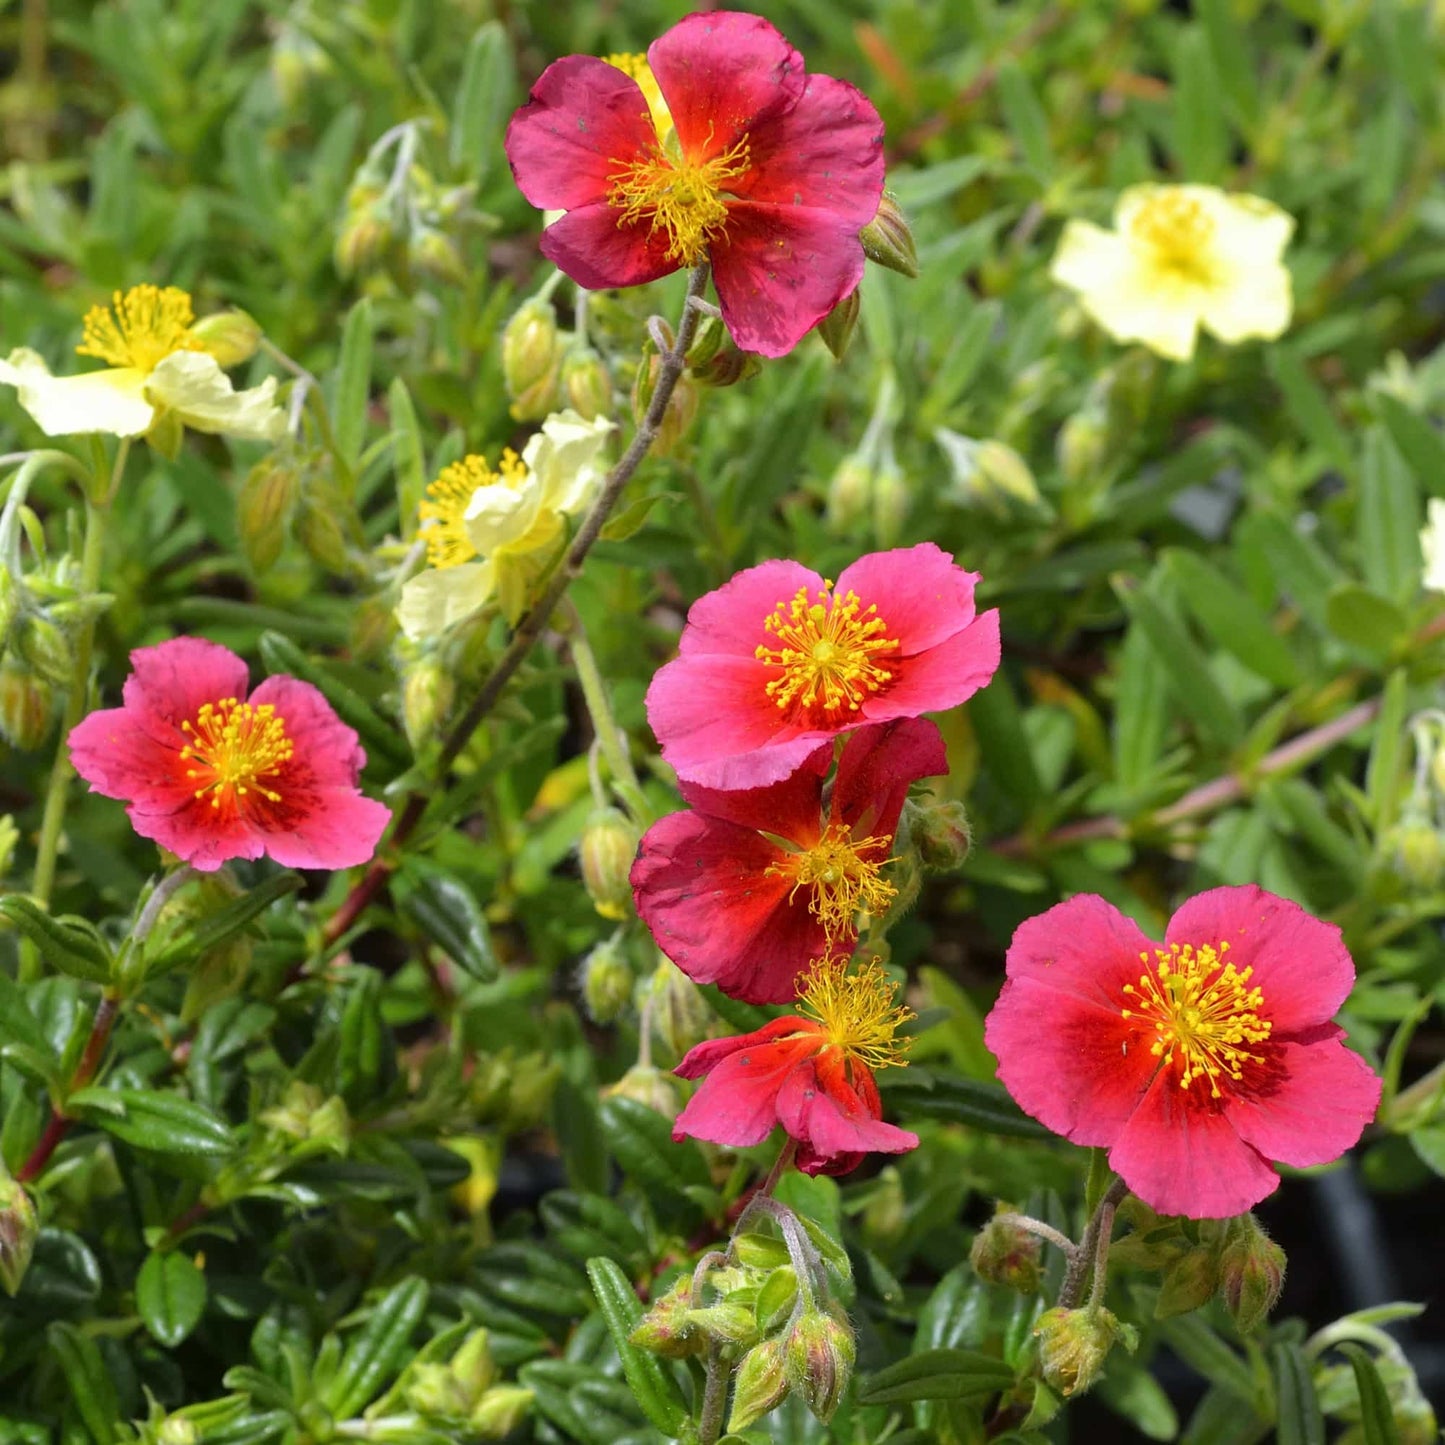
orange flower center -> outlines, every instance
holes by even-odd
[[[1176,188],[1164,188],[1148,197],[1130,221],[1130,233],[1133,239],[1145,248],[1158,268],[1180,279],[1208,285],[1214,275],[1211,253],[1216,227],[1213,219],[1195,197],[1184,194]]]
[[[862,909],[874,914],[885,912],[897,894],[896,888],[880,876],[883,859],[863,856],[882,853],[890,840],[876,836],[854,841],[846,824],[833,823],[814,846],[766,869],[768,876],[790,875],[796,880],[789,896],[790,902],[800,888],[811,888],[809,910],[820,921],[829,945],[852,930],[857,913]]]
[[[905,1066],[910,1038],[896,1038],[898,1028],[914,1017],[911,1010],[896,1003],[897,985],[888,979],[876,959],[849,976],[845,960],[825,959],[815,962],[801,984],[799,1012],[819,1023],[830,1047],[840,1048],[848,1062],[873,1070],[891,1066]]]
[[[112,306],[93,306],[83,319],[83,342],[76,349],[78,354],[97,357],[116,367],[151,372],[162,359],[178,351],[205,351],[205,344],[190,333],[195,319],[190,294],[176,287],[158,288],[147,283],[113,295]]]
[[[199,800],[209,794],[212,808],[220,809],[223,802],[241,802],[253,790],[271,803],[281,802],[281,794],[265,786],[260,780],[276,775],[294,753],[294,743],[287,737],[283,719],[276,715],[274,706],[267,704],[257,707],[231,698],[201,705],[195,721],[180,724],[190,740],[181,750],[181,757],[196,764],[187,771],[187,777],[197,783],[194,796]]]
[[[608,204],[621,210],[618,226],[646,223],[650,233],[665,232],[668,258],[685,267],[697,264],[711,239],[722,231],[727,221],[727,184],[749,171],[748,144],[744,139],[713,159],[697,165],[682,156],[672,157],[657,145],[633,161],[613,163],[618,167],[609,177]]]
[[[777,647],[759,645],[754,656],[780,673],[766,684],[766,693],[785,711],[796,704],[809,711],[818,710],[832,719],[845,712],[856,712],[868,697],[879,692],[891,679],[891,671],[879,662],[881,655],[899,648],[898,640],[887,636],[887,623],[877,615],[876,603],[863,610],[859,597],[850,590],[842,598],[834,597],[830,580],[811,602],[808,587],[801,587],[791,601],[781,601],[762,626],[777,638]]]
[[[1260,988],[1248,986],[1253,967],[1239,971],[1221,960],[1229,945],[1222,942],[1218,949],[1210,945],[1174,944],[1155,950],[1152,965],[1148,952],[1139,955],[1146,967],[1137,984],[1122,988],[1134,1006],[1121,1009],[1124,1019],[1138,1019],[1155,1033],[1149,1051],[1169,1068],[1180,1058],[1180,1088],[1187,1088],[1197,1079],[1207,1079],[1212,1097],[1220,1097],[1220,1078],[1241,1079],[1244,1062],[1260,1062],[1262,1057],[1240,1046],[1267,1040],[1273,1024],[1258,1017],[1264,999]]]

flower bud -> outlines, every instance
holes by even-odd
[[[1445,871],[1445,839],[1426,817],[1417,814],[1414,818],[1407,817],[1391,832],[1390,841],[1394,869],[1409,889],[1427,893],[1436,887]]]
[[[300,476],[295,465],[281,456],[273,455],[256,464],[249,472],[237,496],[237,527],[242,549],[253,571],[260,574],[270,569],[280,557],[299,490]]]
[[[1065,420],[1058,433],[1055,443],[1055,454],[1062,476],[1072,487],[1085,488],[1096,480],[1104,465],[1108,450],[1109,438],[1106,419],[1095,406],[1086,406]]]
[[[491,1353],[489,1332],[484,1328],[477,1328],[469,1334],[453,1356],[449,1369],[453,1378],[463,1386],[468,1395],[468,1408],[491,1386],[496,1377],[497,1369]]]
[[[658,967],[648,984],[652,997],[652,1023],[670,1051],[680,1057],[706,1036],[711,1022],[710,1010],[697,985],[669,960],[664,960]]]
[[[46,616],[33,611],[21,619],[16,629],[16,647],[20,655],[41,677],[50,682],[63,685],[69,681],[73,660],[73,651],[65,632]]]
[[[19,751],[32,751],[42,746],[50,734],[54,712],[52,687],[16,657],[7,654],[0,662],[0,735]]]
[[[561,384],[564,401],[586,421],[612,416],[614,409],[614,394],[612,380],[602,356],[591,346],[574,346],[562,361]]]
[[[1029,1295],[1037,1293],[1042,1280],[1041,1258],[1042,1246],[1039,1238],[1018,1225],[996,1217],[980,1229],[974,1239],[970,1252],[970,1263],[981,1279]]]
[[[670,456],[691,425],[698,411],[699,399],[695,383],[685,373],[679,377],[660,422],[651,453],[660,457]],[[640,363],[634,378],[631,401],[634,420],[640,426],[649,409],[658,378],[660,362],[655,354]]]
[[[1120,1340],[1131,1353],[1137,1343],[1137,1332],[1122,1322],[1110,1311],[1100,1306],[1078,1309],[1052,1308],[1039,1317],[1032,1332],[1039,1341],[1041,1371],[1045,1382],[1065,1396],[1086,1391],[1097,1377],[1113,1345]]]
[[[407,1405],[421,1416],[444,1421],[465,1420],[476,1402],[470,1398],[464,1386],[455,1379],[447,1366],[433,1362],[421,1362],[413,1366],[404,1394]]]
[[[515,1385],[497,1385],[486,1392],[472,1413],[469,1421],[470,1431],[483,1440],[496,1440],[503,1439],[517,1429],[530,1411],[534,1396],[531,1390]]]
[[[508,1132],[514,1133],[537,1125],[549,1109],[561,1070],[560,1060],[547,1057],[538,1050],[519,1058],[509,1072],[505,1111],[502,1117],[502,1126]]]
[[[633,911],[632,893],[629,875],[638,848],[639,834],[634,824],[618,809],[609,807],[595,811],[583,830],[579,846],[579,857],[584,884],[597,912],[606,919],[624,921]]]
[[[744,1356],[735,1376],[732,1407],[727,1426],[728,1433],[739,1432],[776,1407],[788,1395],[789,1383],[785,1372],[784,1341],[779,1338],[764,1341],[750,1349]]]
[[[512,403],[511,414],[517,420],[541,420],[557,409],[559,372],[564,342],[558,329],[555,311],[550,302],[533,297],[522,304],[509,321],[502,334],[502,366],[507,393]]]
[[[851,344],[861,312],[861,284],[847,294],[814,328],[836,360],[843,360]]]
[[[354,575],[358,570],[356,551],[361,527],[353,502],[339,490],[326,463],[320,463],[304,476],[297,504],[294,527],[295,535],[312,559],[327,572],[337,576]]]
[[[581,973],[582,994],[588,1015],[595,1024],[606,1025],[616,1021],[631,1001],[635,980],[634,974],[620,939],[613,937],[598,944],[591,950],[582,964]]]
[[[875,216],[858,235],[869,260],[910,278],[917,278],[919,271],[916,244],[907,220],[893,195],[885,190]]]
[[[678,1090],[680,1082],[669,1072],[647,1065],[634,1065],[617,1081],[603,1091],[606,1096],[617,1096],[633,1099],[669,1119],[675,1118],[680,1102]]]
[[[887,548],[894,546],[900,538],[905,524],[913,506],[913,490],[896,462],[890,446],[873,479],[872,497],[874,530],[878,545]]]
[[[169,1414],[157,1427],[155,1437],[156,1445],[197,1445],[200,1435],[196,1424],[191,1420],[179,1414]]]
[[[749,1347],[757,1341],[759,1332],[754,1310],[743,1304],[725,1300],[711,1306],[692,1310],[689,1317],[691,1324],[713,1341],[721,1345]]]
[[[756,354],[740,350],[719,317],[707,317],[703,321],[687,356],[687,374],[701,386],[726,387],[751,378],[762,370],[762,362]]]
[[[830,530],[836,535],[844,535],[854,530],[872,512],[875,472],[864,458],[855,453],[844,458],[835,471],[829,483],[826,502],[826,517]]]
[[[1002,519],[1047,512],[1048,508],[1040,493],[1030,468],[1018,452],[1004,443],[993,439],[975,440],[941,427],[935,429],[934,436],[950,462],[953,474],[952,499],[966,506],[979,507]]]
[[[29,1265],[39,1228],[36,1207],[25,1189],[12,1178],[0,1178],[0,1284],[10,1297],[14,1297],[19,1289]]]
[[[390,207],[381,200],[382,188],[362,181],[352,185],[347,198],[347,210],[338,232],[333,253],[333,258],[337,273],[346,278],[371,272],[379,263],[395,237]]]
[[[1155,1318],[1165,1319],[1200,1308],[1210,1300],[1219,1284],[1219,1262],[1217,1250],[1201,1245],[1188,1249],[1165,1270],[1155,1308]]]
[[[454,704],[456,687],[453,673],[434,657],[425,657],[406,670],[403,686],[402,712],[404,732],[413,751],[418,753],[438,739]]]
[[[850,1380],[856,1356],[856,1344],[852,1330],[846,1323],[823,1311],[806,1311],[788,1333],[784,1347],[784,1367],[788,1386],[802,1397],[815,1417],[825,1424],[833,1417]]]
[[[467,278],[467,271],[457,246],[450,236],[434,227],[423,225],[414,230],[407,242],[407,262],[414,272],[435,281],[455,285],[463,285]]]
[[[225,369],[249,361],[256,353],[263,333],[259,324],[245,310],[231,309],[202,318],[191,327],[191,336],[202,342],[205,350]]]
[[[1282,1287],[1287,1261],[1283,1250],[1272,1241],[1251,1215],[1246,1215],[1236,1224],[1236,1231],[1223,1249],[1219,1263],[1219,1288],[1220,1296],[1241,1334],[1249,1333],[1262,1323],[1276,1304]]]
[[[926,797],[920,800],[906,802],[907,835],[925,869],[937,872],[950,872],[960,867],[967,857],[971,846],[971,831],[965,807],[960,801]]]
[[[693,1309],[691,1302],[691,1279],[684,1275],[663,1295],[653,1302],[629,1336],[629,1342],[637,1347],[668,1358],[681,1358],[701,1353],[708,1347],[708,1338],[694,1317],[700,1312]]]
[[[22,586],[6,566],[0,561],[0,652],[5,648],[11,628],[22,609]]]

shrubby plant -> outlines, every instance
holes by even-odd
[[[1435,1024],[1445,907],[1440,300],[1445,27],[1429,4],[761,6],[763,12],[491,8],[477,0],[23,2],[0,15],[19,62],[5,87],[0,264],[0,786],[0,1439],[85,1445],[371,1441],[1009,1441],[1088,1439],[1430,1441],[1438,1427],[1405,1330],[1421,1305],[1332,1295],[1331,1208],[1376,1221],[1347,1244],[1371,1260],[1413,1244],[1382,1211],[1440,1189],[1445,1092]]]

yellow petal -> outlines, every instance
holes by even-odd
[[[468,538],[478,554],[487,555],[520,542],[534,526],[541,511],[541,488],[537,479],[529,473],[517,487],[498,482],[477,487],[468,502],[462,521]]]
[[[601,486],[607,468],[600,456],[614,428],[614,423],[600,417],[588,422],[571,409],[550,415],[544,422],[541,431],[528,440],[522,459],[540,483],[542,506],[574,515],[589,506]]]
[[[269,377],[258,387],[236,392],[215,357],[203,352],[180,351],[161,359],[146,381],[146,394],[154,404],[173,410],[187,426],[200,431],[253,440],[277,441],[285,431],[285,414],[275,403],[276,378]]]
[[[143,394],[145,374],[132,368],[114,368],[68,377],[54,377],[38,353],[21,348],[0,364],[0,383],[16,386],[19,402],[48,436],[101,432],[118,436],[137,436],[149,430],[156,413]]]
[[[1223,342],[1235,343],[1251,338],[1273,339],[1284,332],[1292,317],[1292,287],[1290,275],[1280,258],[1295,225],[1292,216],[1260,197],[1212,192],[1207,202],[1215,223],[1215,251],[1218,279],[1202,309],[1202,323]]]
[[[405,582],[396,615],[405,635],[412,641],[435,636],[473,614],[490,600],[495,586],[494,570],[490,562],[471,562],[447,568],[430,568]]]
[[[1419,536],[1424,564],[1423,586],[1429,590],[1445,592],[1445,500],[1433,497],[1428,504],[1426,525]]]

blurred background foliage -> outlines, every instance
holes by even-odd
[[[760,558],[792,555],[830,576],[860,552],[932,539],[982,576],[981,600],[1002,610],[1006,661],[993,685],[943,722],[954,768],[942,791],[968,801],[976,848],[889,936],[928,1027],[886,1098],[926,1145],[880,1173],[796,1188],[850,1242],[864,1370],[933,1344],[1017,1351],[1031,1321],[959,1263],[992,1195],[1067,1217],[1081,1167],[998,1098],[980,1031],[1013,926],[1072,891],[1097,891],[1157,933],[1178,899],[1215,884],[1255,881],[1342,925],[1361,975],[1342,1022],[1386,1075],[1386,1101],[1360,1159],[1365,1183],[1411,1221],[1438,1209],[1445,1151],[1439,1010],[1445,979],[1445,733],[1411,721],[1441,702],[1445,605],[1420,585],[1426,499],[1445,493],[1445,8],[1402,0],[995,3],[991,0],[770,0],[756,4],[820,70],[858,83],[886,119],[890,185],[915,228],[920,278],[869,268],[856,340],[840,365],[814,340],[737,387],[695,390],[696,418],[664,458],[647,462],[573,596],[624,730],[651,757],[641,697],[694,598]],[[654,1288],[715,1233],[745,1178],[666,1138],[671,1082],[635,1067],[645,997],[664,1068],[708,1025],[703,1003],[669,984],[644,933],[603,921],[577,878],[576,845],[590,814],[587,717],[562,648],[543,650],[469,750],[371,925],[321,967],[319,929],[347,880],[317,881],[149,989],[118,1031],[106,1086],[174,1099],[188,1114],[110,1133],[100,1106],[44,1176],[40,1245],[21,1295],[0,1307],[0,1439],[112,1442],[150,1411],[156,1440],[167,1412],[220,1399],[185,1424],[205,1439],[317,1441],[370,1404],[389,1419],[426,1361],[450,1358],[468,1327],[485,1326],[498,1370],[534,1393],[517,1427],[540,1441],[653,1439],[622,1381],[581,1262],[602,1253]],[[483,627],[443,655],[398,644],[386,587],[424,485],[448,460],[525,441],[503,373],[503,327],[549,275],[501,147],[506,120],[544,64],[563,53],[638,51],[689,8],[681,3],[558,5],[451,0],[11,0],[0,4],[0,345],[30,345],[67,371],[85,308],[143,280],[190,289],[200,312],[240,305],[323,391],[333,436],[308,426],[284,455],[194,437],[176,459],[135,459],[107,544],[99,694],[116,699],[128,649],[188,630],[228,644],[262,669],[314,674],[351,698],[372,790],[414,782],[451,705],[504,640]],[[1106,220],[1121,186],[1163,177],[1264,194],[1294,215],[1295,324],[1278,344],[1202,348],[1181,366],[1109,342],[1046,277],[1064,218]],[[58,976],[39,984],[0,1064],[1,1150],[17,1168],[44,1124],[47,1080],[73,1065],[95,1005],[84,983]],[[1300,1327],[1241,1353],[1201,1320],[1168,1346],[1210,1383],[1188,1440],[1262,1439],[1279,1412]],[[73,797],[56,903],[114,931],[156,862],[112,802]],[[624,418],[649,312],[676,315],[677,283],[578,303],[570,282],[550,292],[563,332],[547,345],[595,351]],[[1337,1180],[1285,1184],[1276,1227],[1295,1227],[1309,1324],[1363,1299],[1331,1293],[1313,1208],[1342,1198]],[[979,1439],[974,1404],[847,1406],[832,1438]],[[46,752],[0,754],[0,804],[19,825],[9,886],[24,886]],[[1101,1394],[1151,1438],[1172,1438],[1177,1407],[1143,1369],[1123,1361]],[[1403,1230],[1394,1259],[1356,1238],[1369,1286],[1439,1292]],[[57,481],[32,492],[52,556],[67,549],[69,502]],[[792,1404],[763,1425],[777,1441],[830,1438]],[[38,442],[8,390],[0,399],[5,451]],[[599,944],[616,950],[617,968],[582,996],[578,966]],[[1316,1376],[1324,1405],[1350,1413],[1353,1387]],[[192,889],[176,902],[199,917],[225,905]],[[652,806],[673,806],[662,771],[647,771]],[[1204,1388],[1165,1363],[1177,1403]]]

